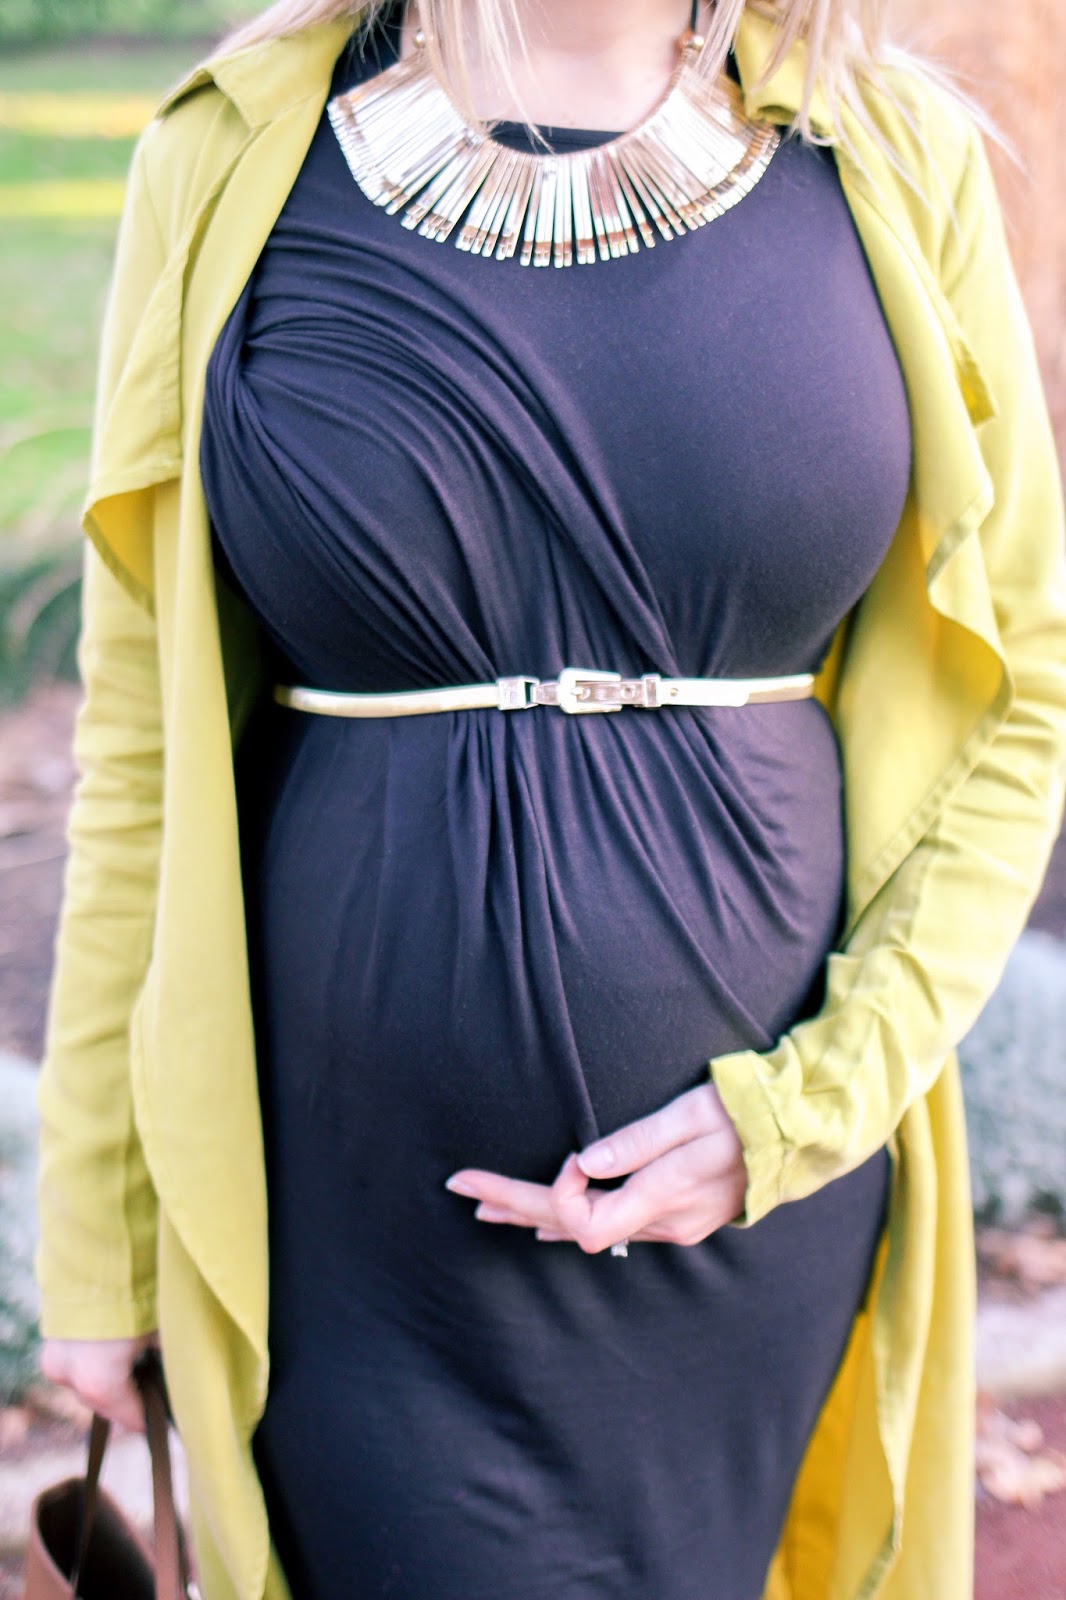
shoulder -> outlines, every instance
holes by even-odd
[[[875,74],[859,80],[864,104],[873,120],[906,164],[921,171],[932,162],[946,175],[960,176],[975,139],[980,137],[974,113],[962,95],[953,91],[950,82],[934,69],[899,52],[892,52]]]
[[[896,189],[907,198],[910,210],[923,210],[942,224],[948,221],[973,172],[974,163],[984,164],[984,142],[974,109],[931,69],[900,54],[860,83],[861,107],[889,156],[886,165],[895,167]]]
[[[171,87],[156,106],[154,116],[142,134],[135,154],[164,230],[170,232],[197,209],[197,202],[223,178],[246,142],[298,104],[316,98],[324,100],[336,58],[351,32],[351,17],[343,17],[233,50],[222,50],[202,59]]]
[[[979,190],[982,203],[995,202],[984,139],[973,110],[937,73],[899,54],[860,82],[861,111],[848,128],[868,177],[912,230],[931,265],[939,260],[950,233],[957,228],[972,195]]]
[[[248,128],[228,97],[210,80],[194,83],[186,79],[179,99],[165,103],[139,135],[133,154],[132,173],[148,196],[161,234],[170,245],[175,244],[184,230],[185,223],[236,156],[248,136]]]

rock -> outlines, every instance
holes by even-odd
[[[970,1146],[974,1204],[978,1214],[1015,1226],[1034,1208],[1055,1209],[1066,1215],[1066,945],[1046,933],[1030,930],[1023,933],[1008,962],[1002,980],[975,1026],[959,1046]]]
[[[1001,1400],[1066,1391],[1066,1287],[1059,1286],[1020,1304],[985,1300],[979,1307],[976,1330],[976,1367],[979,1389]]]
[[[16,1058],[0,1055],[0,1405],[21,1396],[37,1374],[37,1293],[33,1270],[33,1257],[36,1235],[36,1070]]]

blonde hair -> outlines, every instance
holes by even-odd
[[[810,123],[815,89],[819,87],[829,109],[835,135],[842,138],[840,112],[846,105],[873,134],[893,165],[907,178],[904,165],[871,125],[862,94],[863,83],[880,83],[909,124],[913,119],[888,81],[892,69],[908,68],[961,100],[986,130],[995,133],[987,119],[938,68],[920,61],[890,43],[886,24],[890,0],[716,0],[700,65],[709,77],[716,77],[723,68],[746,4],[776,24],[778,40],[763,77],[768,81],[798,39],[806,42],[806,81],[794,129],[810,141],[819,143]],[[526,50],[516,0],[417,0],[434,62],[464,113],[474,124],[486,127],[470,104],[469,43],[475,41],[481,59],[522,109],[510,66],[514,53]],[[259,15],[229,32],[219,49],[237,49],[346,17],[368,26],[390,0],[276,0]]]

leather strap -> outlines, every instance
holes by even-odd
[[[149,1351],[133,1370],[141,1392],[152,1472],[156,1585],[156,1600],[186,1600],[188,1593],[188,1566],[174,1499],[168,1433],[169,1418],[161,1364],[155,1352]]]
[[[134,1364],[133,1375],[141,1395],[152,1474],[156,1600],[186,1600],[190,1593],[188,1561],[174,1499],[168,1436],[169,1415],[162,1364],[157,1350],[149,1347]],[[110,1421],[97,1413],[92,1418],[77,1554],[71,1578],[71,1597],[76,1597],[90,1546],[93,1522],[99,1499],[99,1480],[110,1432]]]
[[[352,718],[392,717],[477,709],[496,709],[512,712],[548,705],[572,714],[618,711],[625,708],[652,709],[743,705],[810,698],[815,690],[813,673],[757,679],[665,678],[655,673],[624,679],[621,674],[593,669],[565,668],[556,680],[544,681],[529,675],[506,676],[491,682],[434,689],[377,694],[348,693],[297,686],[276,685],[273,698],[281,704],[300,711]]]
[[[110,1421],[99,1414],[94,1414],[91,1424],[87,1467],[82,1498],[81,1517],[77,1553],[71,1577],[71,1595],[77,1597],[81,1575],[84,1570],[99,1493],[99,1480],[110,1432]]]

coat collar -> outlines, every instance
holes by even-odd
[[[231,101],[249,128],[254,130],[275,119],[293,103],[315,92],[329,76],[343,46],[357,24],[361,12],[355,8],[349,15],[307,28],[297,34],[268,40],[237,50],[221,50],[198,63],[165,94],[156,107],[155,116],[162,117],[185,96],[211,83]],[[785,124],[793,123],[802,103],[807,65],[806,44],[797,40],[775,71],[762,81],[775,49],[777,34],[774,23],[746,7],[740,18],[734,48],[747,115]],[[832,138],[832,117],[823,93],[816,88],[811,107],[811,126],[819,137]]]
[[[773,21],[746,7],[742,12],[734,42],[734,50],[747,116],[790,126],[797,119],[803,102],[808,62],[806,43],[802,39],[795,41],[776,68],[769,70],[777,47],[778,31]],[[818,137],[833,141],[835,136],[834,118],[820,85],[815,85],[809,112],[811,131]]]
[[[321,90],[323,82],[328,82],[334,65],[360,14],[357,10],[350,15],[233,51],[219,51],[197,64],[166,93],[155,108],[155,117],[162,117],[189,94],[211,83],[232,103],[251,131],[278,119],[289,107]]]

